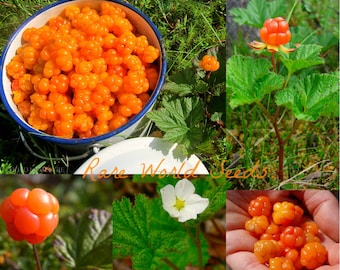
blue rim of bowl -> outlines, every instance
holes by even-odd
[[[164,43],[158,29],[148,16],[147,16],[141,11],[135,7],[125,2],[119,1],[105,0],[108,2],[119,4],[134,11],[146,21],[152,29],[157,37],[161,50],[162,61],[160,75],[157,86],[153,91],[148,101],[139,113],[133,117],[125,124],[119,128],[99,136],[81,139],[82,138],[77,138],[67,139],[51,135],[40,131],[33,128],[27,123],[17,116],[17,115],[12,109],[6,98],[4,86],[0,85],[0,96],[6,109],[10,115],[19,125],[22,128],[28,133],[50,142],[62,145],[87,145],[105,140],[121,133],[139,121],[149,110],[154,104],[158,96],[165,81],[167,65]],[[0,59],[0,68],[5,71],[4,66],[5,57],[13,40],[17,37],[18,33],[34,18],[47,10],[64,3],[73,2],[73,0],[60,0],[57,2],[49,5],[36,12],[21,24],[10,37],[4,49]],[[3,76],[6,76],[4,71],[0,73],[0,83],[2,85]]]

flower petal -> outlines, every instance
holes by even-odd
[[[296,50],[296,48],[288,48],[282,45],[280,45],[279,48],[280,52],[281,50],[282,52],[288,54],[286,53],[290,53]]]
[[[172,185],[168,185],[160,189],[161,196],[163,204],[163,209],[164,207],[164,206],[171,207],[172,207],[175,205],[176,201],[176,196],[175,189]]]
[[[256,50],[261,50],[265,49],[267,45],[265,43],[256,41],[252,41],[254,42],[248,43],[248,44],[250,47]]]
[[[199,214],[201,213],[208,207],[209,203],[209,199],[207,198],[203,198],[200,196],[196,194],[193,194],[187,199],[186,204],[186,208],[194,209],[198,215]]]
[[[184,201],[191,195],[194,193],[195,189],[194,185],[188,180],[184,178],[176,183],[175,189],[176,197]]]
[[[194,209],[193,209],[189,207],[186,207],[182,209],[179,214],[181,214],[178,217],[178,221],[180,222],[184,222],[191,219],[195,219],[197,218],[197,214]]]
[[[181,214],[176,207],[171,206],[167,206],[163,205],[163,208],[168,212],[170,216],[174,218],[178,218],[180,215]]]
[[[271,45],[267,44],[267,50],[270,52],[278,52],[279,50],[278,46],[274,45]]]

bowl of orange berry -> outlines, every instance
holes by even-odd
[[[92,145],[107,146],[133,136],[141,136],[146,124],[146,114],[155,104],[165,80],[166,68],[165,51],[161,36],[156,26],[147,16],[134,6],[118,1],[106,1],[62,0],[43,8],[25,21],[13,34],[4,48],[0,64],[2,68],[0,94],[7,111],[18,124],[22,130],[39,138],[74,150],[88,148]]]

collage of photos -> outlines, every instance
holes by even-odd
[[[0,0],[0,207],[0,270],[288,270],[339,270],[339,2],[332,0],[146,0]]]

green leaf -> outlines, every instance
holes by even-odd
[[[241,105],[248,104],[258,101],[261,101],[265,95],[273,91],[281,88],[284,80],[283,77],[270,71],[272,67],[271,63],[267,60],[262,58],[256,60],[250,57],[246,57],[239,55],[235,55],[228,60],[227,65],[227,76],[226,74],[227,85],[232,91],[232,95],[230,99],[230,106],[234,108]]]
[[[287,68],[289,73],[292,74],[297,71],[303,69],[313,66],[322,64],[324,63],[324,59],[320,57],[319,56],[322,46],[317,45],[313,44],[308,44],[310,45],[301,45],[297,50],[290,54],[280,53],[280,59],[282,62]]]
[[[132,256],[133,265],[133,269],[148,269],[167,270],[172,269],[163,262],[165,258],[170,259],[178,268],[183,269],[191,263],[196,266],[198,262],[197,250],[195,246],[181,224],[170,217],[166,211],[162,208],[162,204],[160,198],[156,198],[151,200],[142,194],[137,194],[135,198],[134,205],[125,197],[120,201],[113,201],[113,258],[119,258]],[[204,262],[208,262],[208,247],[205,239],[202,239],[203,254]]]
[[[201,99],[198,97],[187,97],[167,100],[166,98],[163,102],[163,108],[156,111],[150,111],[147,115],[156,125],[161,131],[165,132],[164,136],[164,140],[181,144],[188,149],[190,148],[194,148],[194,145],[201,141],[202,135],[202,128],[200,123],[203,119],[203,105]]]
[[[261,28],[265,20],[269,18],[279,17],[277,16],[285,17],[286,12],[286,1],[282,0],[270,1],[272,2],[261,0],[251,0],[248,4],[246,8],[233,8],[230,10],[230,14],[234,15],[234,21],[240,25],[248,25],[257,28]]]
[[[330,110],[331,111],[337,112],[339,105],[338,99],[339,83],[337,76],[326,74],[313,74],[308,76],[303,80],[296,83],[277,93],[276,96],[276,102],[278,106],[283,105],[289,109],[291,109],[296,118],[308,121],[316,121],[320,116],[329,115]]]
[[[178,84],[186,84],[191,85],[195,84],[196,81],[195,76],[195,70],[192,68],[186,68],[188,69],[181,70],[174,74],[175,75],[170,76],[170,80]]]
[[[169,81],[164,84],[163,89],[164,91],[168,91],[177,95],[182,96],[189,94],[193,92],[193,86],[194,85],[181,83],[181,84],[173,82],[174,81]]]
[[[78,269],[86,269],[96,267],[100,269],[112,269],[112,255],[111,251],[112,247],[112,221],[111,214],[104,210],[90,209],[78,214],[68,217],[63,225],[63,232],[56,236],[56,241],[54,241],[54,248],[59,258],[63,260],[67,266]]]

